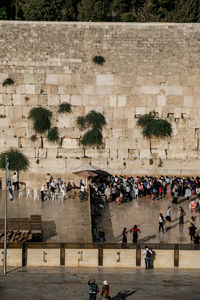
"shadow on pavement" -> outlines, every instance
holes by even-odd
[[[156,236],[156,234],[152,235],[150,235],[143,238],[139,240],[138,239],[138,243],[144,243],[150,240],[155,238]]]
[[[115,296],[110,298],[112,299],[110,300],[120,300],[121,297],[125,297],[125,299],[132,295],[133,294],[137,292],[135,291],[123,291],[121,292],[117,292],[119,293]]]
[[[56,227],[56,223],[53,221],[43,221],[42,224],[43,230],[43,234],[42,238],[43,242],[45,242],[49,239],[55,236],[57,236]]]

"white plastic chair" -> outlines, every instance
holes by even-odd
[[[55,193],[51,192],[51,198],[52,202],[55,201],[56,197]]]
[[[39,200],[39,192],[37,188],[34,188],[34,200]]]
[[[29,197],[31,197],[31,189],[27,189],[26,192],[27,199]]]
[[[20,189],[19,192],[19,198],[23,198],[24,194],[23,190]]]

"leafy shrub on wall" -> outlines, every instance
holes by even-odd
[[[152,138],[153,136],[159,138],[170,137],[172,134],[172,127],[170,123],[166,120],[162,119],[157,119],[152,113],[148,113],[150,114],[147,114],[140,116],[137,122],[137,126],[141,127],[142,129],[142,133],[145,138]]]
[[[50,129],[51,125],[52,112],[47,109],[46,109],[42,107],[35,107],[31,109],[29,113],[29,120],[30,118],[33,122],[33,129],[38,133],[43,133]]]
[[[97,147],[103,143],[103,139],[102,132],[103,126],[106,125],[106,121],[104,116],[100,113],[93,110],[92,110],[84,117],[78,117],[77,120],[77,126],[78,126],[80,130],[84,130],[88,129],[88,130],[83,136],[80,141],[80,143],[84,146],[89,146],[89,147],[93,146],[97,146]]]
[[[59,107],[58,113],[71,113],[72,112],[71,105],[70,103],[64,102],[60,104]]]
[[[48,132],[47,137],[48,141],[53,142],[57,142],[59,139],[58,127],[55,127],[51,128]]]

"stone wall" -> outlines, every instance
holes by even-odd
[[[21,180],[26,181],[28,185],[41,183],[42,178],[48,171],[56,177],[60,175],[65,178],[72,178],[71,170],[85,163],[91,163],[114,173],[127,175],[134,174],[149,174],[194,175],[199,174],[200,164],[199,140],[200,132],[200,24],[172,24],[148,23],[144,24],[130,23],[101,23],[13,22],[1,21],[0,27],[0,151],[12,147],[20,148],[30,159],[31,165],[28,172],[21,174]],[[75,125],[76,118],[87,113],[93,109],[101,112],[106,116],[107,126],[103,129],[104,144],[101,149],[81,148],[79,141],[82,134]],[[36,105],[41,105],[51,110],[54,114],[53,125],[59,126],[60,141],[56,144],[49,143],[44,135],[38,135],[37,141],[33,142],[29,138],[34,134],[31,121],[27,119],[29,110]],[[137,116],[154,110],[156,115],[168,119],[173,125],[173,137],[165,140],[151,139],[151,151],[149,141],[142,138],[140,129],[136,127]],[[69,114],[57,114],[58,105],[66,101],[71,103],[73,112]],[[95,64],[91,61],[96,54],[105,57],[105,64],[101,66]],[[15,81],[14,85],[2,86],[3,81],[9,77]],[[149,163],[153,158],[153,164]]]

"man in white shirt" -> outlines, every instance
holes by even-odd
[[[151,255],[154,253],[147,247],[149,246],[145,246],[145,251],[144,249],[143,255],[145,259],[145,269],[150,269],[151,267],[150,261]]]
[[[85,190],[86,188],[84,184],[82,183],[80,188],[81,190],[80,201],[82,202],[86,196],[86,200],[88,200],[88,195],[86,191]]]
[[[18,176],[16,172],[14,172],[13,178],[13,182],[14,188],[15,190],[19,190],[19,187]]]

